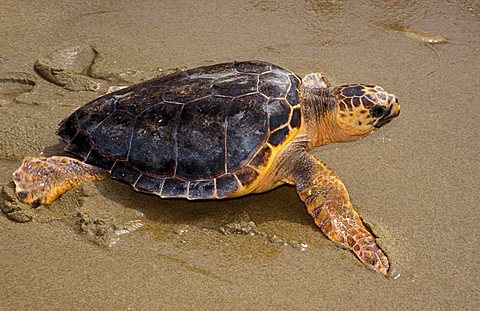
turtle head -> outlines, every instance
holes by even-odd
[[[359,84],[350,84],[336,87],[333,88],[331,94],[335,103],[335,114],[336,122],[346,136],[344,141],[350,141],[358,139],[367,135],[388,123],[400,114],[400,106],[395,95],[387,93],[383,88],[379,86]]]

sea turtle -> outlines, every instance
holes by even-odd
[[[388,260],[352,206],[345,186],[335,173],[320,160],[306,151],[333,142],[351,142],[366,136],[399,115],[400,107],[395,96],[387,93],[379,85],[351,84],[332,87],[320,73],[309,74],[302,79],[290,71],[271,63],[254,61],[224,63],[191,69],[147,81],[104,95],[82,106],[61,122],[58,134],[66,143],[65,150],[82,160],[58,156],[47,158],[26,158],[14,175],[17,196],[21,201],[35,206],[51,203],[62,194],[86,180],[103,178],[107,175],[132,185],[135,190],[157,195],[163,198],[210,199],[230,198],[267,191],[282,184],[295,185],[298,193],[315,223],[328,238],[352,250],[360,260],[385,276],[389,268]]]

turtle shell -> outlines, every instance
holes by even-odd
[[[191,69],[140,83],[96,99],[79,108],[61,123],[58,133],[67,144],[64,150],[82,158],[87,163],[101,167],[109,171],[112,177],[132,185],[138,191],[156,194],[162,197],[179,197],[193,199],[225,198],[249,193],[266,172],[278,151],[292,138],[300,126],[301,118],[298,87],[301,79],[287,70],[272,64],[258,61],[224,63]]]

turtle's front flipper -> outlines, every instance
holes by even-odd
[[[75,159],[57,156],[48,158],[42,157],[29,157],[25,158],[22,164],[13,174],[13,178],[16,188],[16,195],[21,202],[35,206],[46,204],[50,204],[67,191],[78,186],[85,181],[105,178],[107,174],[104,170],[84,163]]]
[[[313,217],[316,224],[330,240],[337,242],[354,252],[357,257],[364,263],[370,266],[375,270],[387,276],[389,268],[389,261],[377,244],[373,235],[364,225],[361,219],[351,204],[348,193],[343,183],[338,177],[333,170],[329,169],[324,163],[310,154],[305,153],[300,156],[300,158],[293,170],[292,177],[296,184],[298,194],[307,207],[309,214]]]

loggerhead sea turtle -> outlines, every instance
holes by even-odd
[[[163,198],[218,199],[237,197],[252,193],[264,192],[285,183],[295,185],[298,193],[315,223],[328,238],[352,250],[360,260],[382,274],[387,275],[390,263],[351,204],[347,190],[337,175],[320,160],[306,151],[333,142],[351,142],[366,136],[399,115],[400,107],[395,96],[374,85],[352,84],[333,87],[318,73],[309,74],[302,79],[290,71],[270,63],[255,61],[225,63],[191,69],[140,83],[105,95],[82,106],[61,122],[58,134],[66,143],[65,150],[82,160],[64,157],[36,158],[28,157],[14,174],[17,197],[23,202],[35,206],[51,203],[65,192],[87,180],[100,179],[108,175],[131,185],[136,190],[157,195]]]

